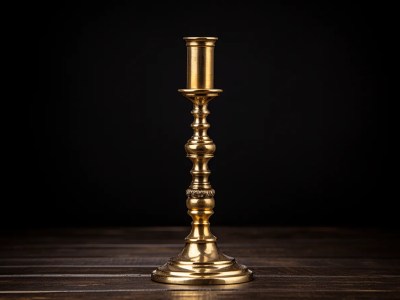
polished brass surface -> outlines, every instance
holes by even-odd
[[[211,233],[209,219],[213,213],[215,192],[209,181],[210,171],[208,167],[208,162],[214,155],[216,146],[206,132],[210,126],[206,119],[209,114],[208,103],[223,91],[219,89],[213,89],[213,50],[217,38],[211,37],[185,37],[188,53],[188,74],[187,89],[182,89],[178,91],[193,103],[193,108],[191,112],[194,117],[194,121],[191,125],[194,133],[190,140],[185,145],[187,156],[193,163],[191,184],[186,191],[187,198],[186,203],[188,213],[192,218],[192,228],[190,234],[185,238],[186,243],[185,247],[177,256],[170,259],[167,263],[153,271],[151,277],[154,281],[173,284],[232,284],[246,282],[252,280],[254,274],[247,267],[237,263],[234,258],[224,255],[218,248],[215,236]]]
[[[187,51],[187,89],[212,89],[213,87],[214,75],[213,77],[214,59],[214,49],[217,38],[213,37],[185,37],[184,40],[186,41]]]

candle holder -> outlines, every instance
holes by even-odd
[[[187,89],[180,89],[179,92],[193,103],[193,108],[191,112],[194,117],[194,121],[191,125],[194,133],[190,140],[185,145],[187,156],[193,163],[191,184],[186,191],[187,198],[186,202],[188,213],[192,218],[192,228],[190,233],[185,239],[186,245],[178,256],[171,258],[167,263],[153,271],[151,275],[152,280],[157,282],[175,284],[231,284],[247,282],[253,279],[253,273],[246,266],[238,264],[235,259],[224,254],[218,249],[215,236],[211,233],[209,219],[213,213],[215,192],[209,181],[210,170],[208,168],[208,162],[214,155],[216,147],[211,138],[206,134],[210,125],[205,118],[210,114],[207,108],[209,102],[220,94],[223,90],[213,88],[213,71],[214,49],[217,38],[213,37],[186,37],[187,55]]]

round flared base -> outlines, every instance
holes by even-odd
[[[235,284],[247,282],[253,280],[253,272],[243,265],[237,263],[234,258],[224,256],[224,259],[210,262],[196,262],[186,261],[179,258],[173,258],[165,264],[152,272],[151,277],[153,281],[164,283],[173,284],[203,285],[226,284]]]

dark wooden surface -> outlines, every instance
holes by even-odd
[[[213,228],[213,233],[219,237],[219,246],[227,254],[235,257],[254,271],[255,281],[238,285],[216,286],[192,286],[170,285],[155,283],[150,280],[150,273],[154,268],[179,252],[183,246],[183,238],[188,234],[188,228],[168,227],[152,228],[33,230],[26,231],[2,232],[0,236],[0,299],[275,299],[400,299],[400,232],[374,229],[299,228]]]

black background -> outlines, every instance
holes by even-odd
[[[384,44],[389,35],[383,8],[371,4],[343,2],[241,2],[229,1],[201,2],[196,1],[155,3],[113,2],[68,2],[27,5],[14,24],[24,33],[14,37],[15,43],[13,76],[17,79],[18,119],[14,121],[10,156],[3,159],[12,165],[7,174],[12,192],[2,200],[2,223],[8,226],[85,226],[188,225],[191,219],[186,215],[185,190],[190,183],[190,162],[185,156],[184,145],[191,135],[191,104],[176,91],[186,86],[186,49],[182,36],[219,36],[215,52],[215,87],[225,91],[210,104],[210,134],[217,146],[216,157],[209,163],[212,171],[211,181],[216,192],[216,214],[211,220],[214,225],[297,225],[380,226],[395,225],[393,199],[389,198],[388,167],[390,161],[388,150],[387,62]]]

